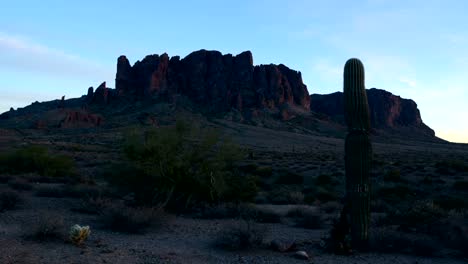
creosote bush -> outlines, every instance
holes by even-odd
[[[27,146],[14,151],[3,154],[0,154],[0,173],[10,173],[14,174],[23,173],[35,172],[43,176],[60,177],[74,175],[74,163],[72,159],[66,156],[60,155],[53,155],[49,153],[45,147],[39,146]]]
[[[164,127],[140,133],[136,132],[127,134],[123,149],[128,163],[116,166],[104,174],[111,182],[135,194],[136,201],[142,204],[165,204],[169,208],[186,208],[191,205],[200,202],[215,203],[221,201],[250,201],[255,197],[257,190],[257,180],[254,176],[243,175],[236,167],[236,163],[243,158],[244,154],[239,147],[221,136],[218,131],[211,129],[204,129],[190,126],[186,123],[178,121],[175,126]]]
[[[258,247],[262,245],[266,232],[265,228],[251,221],[241,220],[233,223],[220,231],[215,241],[215,246],[223,249],[230,250],[246,250]]]
[[[25,228],[26,233],[23,235],[27,238],[39,241],[60,240],[64,239],[65,231],[64,220],[62,216],[56,213],[49,211],[43,211],[33,223]]]
[[[19,194],[15,191],[4,191],[0,193],[0,212],[7,210],[11,210],[17,208],[18,206],[22,201],[22,199]]]
[[[143,233],[146,229],[157,225],[161,225],[165,216],[163,210],[160,208],[154,208],[146,207],[134,208],[119,204],[114,204],[104,209],[100,216],[100,220],[103,228],[108,229],[114,231],[125,233]]]
[[[303,206],[299,206],[289,210],[287,213],[287,216],[293,218],[295,221],[297,226],[300,227],[308,229],[319,229],[323,227],[324,221],[322,216],[319,211],[309,207]]]

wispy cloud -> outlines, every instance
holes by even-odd
[[[56,77],[63,77],[81,79],[103,79],[112,75],[112,69],[99,64],[90,60],[59,50],[42,45],[24,37],[0,32],[0,68],[23,72],[30,72],[50,75]]]
[[[402,83],[414,88],[415,87],[417,86],[417,82],[414,80],[410,79],[406,77],[402,77],[398,80]]]

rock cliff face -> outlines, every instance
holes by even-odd
[[[373,128],[382,129],[398,129],[398,127],[410,127],[419,129],[426,134],[434,136],[434,131],[423,123],[417,104],[412,100],[402,98],[384,90],[372,88],[372,89],[367,90],[367,95],[370,109],[371,124]],[[326,95],[319,95],[315,94],[311,95],[311,110],[315,112],[324,114],[332,117],[338,121],[343,121],[343,113],[344,109],[343,100],[343,93],[338,92]]]
[[[303,84],[301,74],[283,65],[264,65],[254,66],[251,52],[247,51],[235,56],[228,54],[224,55],[217,51],[200,50],[192,53],[182,59],[177,56],[170,58],[167,54],[146,56],[142,61],[137,61],[132,67],[125,56],[120,56],[117,63],[116,84],[116,96],[134,97],[139,98],[151,96],[156,94],[169,97],[178,94],[182,94],[187,96],[196,103],[206,107],[211,111],[227,111],[234,108],[240,111],[251,108],[263,108],[278,109],[285,105],[302,107],[305,111],[310,109],[310,99],[306,85]]]

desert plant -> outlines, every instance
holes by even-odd
[[[40,213],[37,219],[35,219],[34,223],[25,228],[26,232],[25,237],[28,238],[40,241],[60,239],[63,239],[64,220],[62,216],[49,211],[45,211]]]
[[[371,229],[372,236],[370,236],[372,240],[370,244],[371,250],[376,252],[393,253],[403,253],[422,256],[432,256],[440,250],[440,246],[437,240],[427,235],[421,234],[416,234],[399,232],[390,228],[387,227],[383,228]]]
[[[384,179],[385,181],[394,182],[404,182],[404,181],[401,177],[400,170],[396,169],[392,170],[390,170],[385,173],[384,175]]]
[[[144,204],[167,203],[168,208],[185,208],[194,203],[201,202],[215,203],[221,201],[234,201],[253,200],[257,191],[255,177],[245,176],[234,167],[235,163],[243,157],[243,151],[236,145],[223,137],[215,130],[192,127],[186,123],[178,121],[175,126],[164,127],[148,131],[143,134],[136,132],[128,135],[124,145],[124,152],[128,162],[126,166],[115,168],[106,175],[110,181],[136,194],[136,200]]]
[[[319,229],[323,227],[324,221],[322,216],[319,211],[313,208],[308,207],[304,206],[300,206],[292,208],[288,211],[286,216],[291,217],[293,218],[296,224],[296,226],[308,229]]]
[[[251,220],[256,222],[265,223],[280,223],[281,221],[281,215],[272,209],[264,207],[261,207],[253,205],[244,205],[240,207],[239,208],[239,213],[240,217],[246,220]]]
[[[65,193],[63,187],[61,186],[41,186],[36,189],[35,195],[39,197],[62,198],[65,197]]]
[[[43,176],[51,176],[53,177],[74,175],[74,163],[72,159],[66,156],[60,155],[51,155],[46,148],[41,146],[28,146],[0,155],[0,173],[2,172],[15,173],[36,172]]]
[[[81,226],[77,224],[74,224],[70,229],[69,234],[69,238],[72,243],[78,246],[83,244],[86,239],[87,239],[91,232],[89,226]]]
[[[162,223],[163,217],[163,212],[161,208],[154,208],[146,207],[134,208],[118,204],[114,204],[105,209],[100,216],[100,220],[104,228],[119,232],[128,233],[142,233],[148,228],[155,225]]]
[[[235,222],[221,231],[218,236],[215,240],[215,246],[223,249],[232,250],[245,250],[250,249],[261,246],[266,233],[266,229],[251,221],[242,220]]]
[[[372,149],[369,135],[370,125],[369,110],[364,81],[364,68],[362,62],[358,59],[352,58],[347,61],[344,68],[344,95],[345,117],[348,128],[348,132],[345,144],[346,195],[347,199],[347,206],[349,206],[350,219],[351,241],[353,248],[366,248],[368,243],[368,232],[370,220],[370,186],[369,182],[370,168],[372,161]]]
[[[461,191],[468,192],[468,181],[466,180],[460,180],[453,183],[453,188],[458,191]]]
[[[22,202],[22,198],[21,197],[17,192],[13,191],[5,191],[1,193],[0,194],[0,212],[7,210],[11,210],[17,208],[20,203]]]
[[[304,178],[303,176],[293,172],[289,171],[281,171],[276,180],[275,183],[278,184],[292,185],[297,184],[303,184],[304,180]]]
[[[111,200],[107,198],[104,198],[99,196],[97,197],[85,197],[81,199],[77,207],[75,207],[71,208],[72,211],[85,214],[91,214],[95,215],[100,213],[104,210],[111,204]]]
[[[16,190],[24,191],[31,190],[33,189],[33,185],[24,179],[20,178],[16,178],[14,179],[9,181],[8,184],[10,187]]]

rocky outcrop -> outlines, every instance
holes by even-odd
[[[63,120],[59,123],[59,127],[62,128],[83,128],[96,127],[101,125],[103,121],[103,118],[99,115],[89,113],[85,111],[67,111]]]
[[[157,95],[170,97],[176,94],[186,95],[195,103],[203,106],[212,112],[228,111],[233,108],[241,111],[254,108],[260,108],[279,109],[285,105],[297,106],[309,110],[310,100],[306,85],[303,84],[301,73],[290,69],[283,65],[264,65],[254,66],[251,52],[247,51],[235,56],[228,54],[224,55],[217,51],[200,50],[192,53],[181,60],[178,56],[170,58],[167,54],[146,56],[142,61],[137,61],[132,67],[126,57],[122,56],[118,58],[116,78],[116,92],[118,96],[131,96],[139,98]]]
[[[106,82],[104,82],[98,86],[95,91],[92,95],[91,103],[98,104],[107,104],[109,99],[109,90],[106,86]],[[90,96],[90,89],[88,89],[88,96]]]
[[[416,103],[412,100],[402,98],[384,90],[374,88],[367,90],[368,100],[372,127],[378,129],[397,129],[400,127],[411,127],[416,128],[427,134],[434,136],[434,131],[424,124],[421,118],[420,112]],[[343,113],[344,109],[342,92],[338,92],[326,95],[321,95],[315,94],[311,95],[311,110],[318,113],[324,114],[331,117],[335,120],[340,122],[344,122]]]

